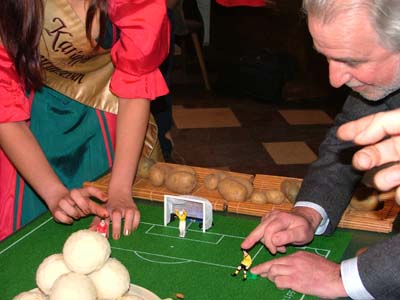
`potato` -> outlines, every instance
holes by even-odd
[[[249,199],[252,203],[263,204],[267,203],[267,199],[266,195],[264,191],[253,191]]]
[[[227,177],[219,182],[218,186],[218,190],[221,195],[225,200],[232,201],[239,201],[241,202],[246,200],[247,198],[247,190],[245,186],[237,181],[230,177]]]
[[[379,198],[375,191],[371,189],[363,188],[361,188],[357,190],[356,191],[351,199],[350,204],[350,208],[361,211],[372,211],[377,209],[379,205]]]
[[[189,166],[185,165],[177,165],[173,167],[173,170],[176,171],[183,171],[193,174],[191,175],[196,175],[196,173],[195,169]]]
[[[214,173],[218,176],[219,180],[220,180],[224,179],[230,175],[226,172],[221,171],[221,172]]]
[[[179,171],[173,170],[168,173],[165,181],[165,185],[170,191],[175,192],[181,194],[190,194],[196,186],[197,184],[197,180],[195,176],[195,175],[185,171]]]
[[[141,157],[137,168],[137,172],[136,176],[143,178],[149,178],[150,170],[151,166],[155,164],[156,162],[152,159],[145,157]]]
[[[299,180],[291,179],[286,179],[282,181],[280,186],[280,190],[290,202],[294,202],[297,196],[301,186],[301,182]]]
[[[246,190],[247,190],[246,199],[252,194],[253,190],[253,186],[252,182],[248,179],[242,177],[234,176],[230,176],[230,178],[236,181],[245,186]]]
[[[149,179],[153,186],[159,186],[163,185],[167,174],[169,171],[169,167],[159,164],[155,164],[151,166],[149,172]]]
[[[285,201],[285,197],[284,193],[278,190],[267,190],[266,192],[265,190],[266,198],[268,203],[276,204],[280,204],[284,202]]]
[[[208,174],[204,179],[204,185],[207,189],[211,190],[215,190],[217,187],[219,182],[219,178],[218,175],[214,174]]]
[[[225,172],[219,172],[215,173],[209,174],[204,178],[204,184],[206,188],[210,190],[214,190],[217,188],[218,184],[220,181],[228,176]]]

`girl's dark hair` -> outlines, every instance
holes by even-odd
[[[101,44],[105,37],[106,30],[107,10],[107,4],[108,0],[91,0],[90,3],[87,13],[86,18],[86,34],[87,38],[91,41],[93,40],[91,34],[92,30],[93,20],[96,15],[97,11],[99,13],[100,23],[100,28],[99,37],[97,41],[96,48],[98,48]]]
[[[44,13],[42,0],[0,0],[0,36],[2,43],[15,65],[17,72],[27,89],[38,88],[42,85],[42,71],[40,63],[39,44],[43,26],[43,15]]]

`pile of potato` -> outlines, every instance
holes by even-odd
[[[176,193],[181,194],[190,194],[194,189],[197,185],[197,178],[195,169],[191,167],[184,165],[168,165],[159,163],[155,163],[150,166],[147,174],[142,174],[142,178],[148,178],[153,186],[165,186],[169,190]]]
[[[241,202],[248,201],[253,203],[264,204],[268,203],[275,204],[281,204],[287,202],[294,203],[301,186],[301,180],[289,178],[282,181],[279,190],[270,190],[255,189],[253,185],[254,175],[247,178],[235,175],[231,173],[222,171],[218,171],[207,175],[204,179],[204,186],[209,190],[217,190],[223,199],[230,201],[236,201]],[[149,179],[152,184],[157,187],[164,186],[171,191],[180,194],[190,194],[198,184],[196,172],[194,168],[184,165],[170,165],[158,163],[150,159],[142,158],[139,165],[137,176]],[[373,189],[359,188],[355,193],[349,205],[350,209],[365,211],[370,211],[379,209],[381,203],[377,194]]]
[[[228,201],[240,201],[238,202],[248,201],[253,203],[264,204],[268,203],[279,204],[289,201],[293,202],[297,194],[300,187],[300,181],[287,179],[283,183],[282,181],[281,190],[268,190],[254,189],[253,182],[254,177],[247,178],[232,175],[226,172],[218,172],[207,175],[204,179],[204,184],[207,189],[212,190],[217,190],[224,199]]]

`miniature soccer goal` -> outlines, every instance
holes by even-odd
[[[213,220],[213,212],[211,203],[207,199],[200,197],[190,195],[180,196],[164,195],[164,226],[171,222],[171,216],[174,216],[176,210],[180,210],[184,209],[187,213],[187,218],[197,220],[203,223],[201,227],[203,232],[207,230],[212,226]]]

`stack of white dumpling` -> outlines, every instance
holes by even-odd
[[[129,273],[123,264],[114,258],[110,258],[111,250],[110,245],[106,237],[96,232],[88,230],[81,230],[72,234],[66,241],[63,248],[63,253],[54,254],[46,258],[39,266],[36,273],[36,282],[38,289],[25,292],[18,294],[13,300],[97,300],[144,300],[141,297],[131,294],[129,290],[130,286],[130,278]]]

